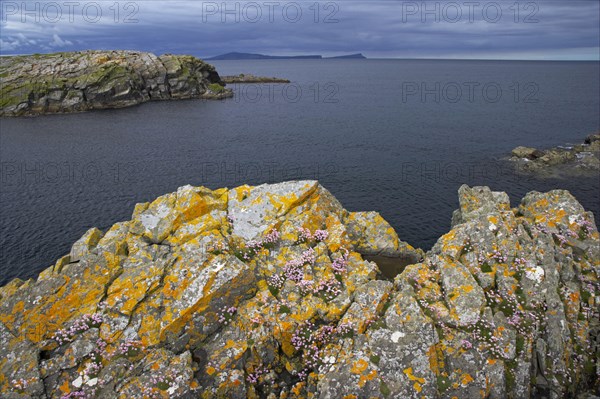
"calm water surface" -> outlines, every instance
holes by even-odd
[[[132,108],[76,114],[0,120],[1,187],[0,192],[0,285],[15,277],[30,278],[69,251],[71,244],[93,225],[104,230],[116,222],[129,219],[135,203],[149,201],[184,184],[203,185],[213,188],[297,179],[318,179],[350,210],[375,210],[381,212],[406,242],[427,249],[450,227],[451,211],[458,206],[456,191],[462,183],[484,185],[509,193],[514,205],[528,190],[568,189],[589,209],[600,215],[600,185],[597,178],[539,180],[517,175],[501,160],[516,145],[547,147],[578,142],[599,128],[599,63],[536,62],[343,60],[273,60],[265,61],[215,61],[220,74],[245,73],[291,78],[291,85],[234,86],[236,98],[214,103],[200,100],[149,103]]]

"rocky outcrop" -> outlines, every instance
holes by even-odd
[[[240,74],[238,75],[223,76],[222,79],[225,83],[229,84],[246,83],[290,83],[290,80],[281,78],[256,76],[251,74]]]
[[[106,233],[93,228],[74,244],[70,253],[42,272],[36,282],[15,280],[0,289],[0,395],[4,398],[406,398],[564,398],[599,386],[599,236],[594,219],[567,191],[531,192],[512,210],[506,194],[492,192],[486,187],[460,187],[460,208],[453,217],[453,226],[426,255],[401,242],[388,223],[375,212],[349,212],[324,188],[313,180],[252,187],[213,190],[188,186],[136,207],[131,220],[113,225]],[[378,264],[363,259],[362,254],[410,255],[419,261],[408,266],[393,281],[379,279]]]
[[[573,175],[590,174],[597,175],[600,170],[600,133],[588,135],[583,144],[567,147],[559,147],[546,150],[540,150],[533,148],[520,146],[513,149],[511,160],[517,165],[519,170],[528,173],[534,173],[541,176],[556,177],[564,176],[568,177]]]
[[[153,100],[183,99],[198,98],[218,99],[232,96],[232,92],[223,88],[223,83],[214,67],[192,56],[166,54],[159,56],[149,53],[133,51],[85,51],[77,52],[22,56],[0,57],[0,75],[2,79],[0,90],[0,116],[13,116],[85,111],[94,109],[117,108],[125,107]]]

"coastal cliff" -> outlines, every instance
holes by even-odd
[[[125,107],[153,100],[187,99],[194,98],[219,99],[233,96],[232,92],[224,88],[220,78],[214,67],[192,56],[167,54],[159,56],[150,53],[134,51],[83,51],[51,54],[39,54],[23,56],[0,57],[0,116],[14,116],[87,111],[87,110]]]
[[[301,181],[213,190],[187,185],[150,203],[137,204],[130,221],[117,223],[104,233],[94,227],[84,234],[67,254],[33,280],[15,280],[0,289],[0,395],[4,398],[324,398],[566,398],[599,386],[599,234],[593,218],[568,191],[531,192],[512,210],[507,194],[485,188],[462,186],[459,191],[460,208],[453,214],[451,230],[426,254],[399,240],[393,228],[376,212],[349,212],[317,181]],[[362,255],[378,255],[412,261],[394,280],[383,278],[376,263],[365,260]]]

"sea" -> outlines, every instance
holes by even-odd
[[[580,144],[586,136],[599,130],[599,62],[416,60],[320,60],[213,61],[221,75],[249,74],[287,78],[290,84],[230,85],[236,96],[222,101],[195,100],[152,102],[129,108],[64,115],[0,119],[0,286],[15,278],[31,278],[69,252],[71,245],[91,226],[106,230],[114,223],[130,219],[135,203],[150,201],[185,184],[215,188],[317,178],[349,211],[378,211],[395,229],[402,240],[427,251],[450,227],[452,211],[458,207],[457,189],[463,184],[484,185],[509,194],[514,207],[530,190],[545,191],[559,188],[569,190],[597,219],[600,215],[600,184],[598,176],[540,178],[518,173],[506,159],[513,148],[520,145],[542,148]]]

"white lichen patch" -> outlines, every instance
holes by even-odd
[[[80,376],[72,382],[72,385],[77,388],[80,388],[83,384],[83,378],[80,374]]]
[[[543,268],[538,266],[530,268],[527,268],[525,272],[525,277],[531,280],[536,282],[536,284],[539,284],[543,280],[545,273]]]
[[[404,333],[399,331],[396,331],[392,333],[391,338],[392,342],[397,343],[398,343],[400,339],[404,337],[405,335]]]
[[[97,385],[98,381],[98,378],[93,378],[89,380],[86,384],[89,386],[93,386]]]

